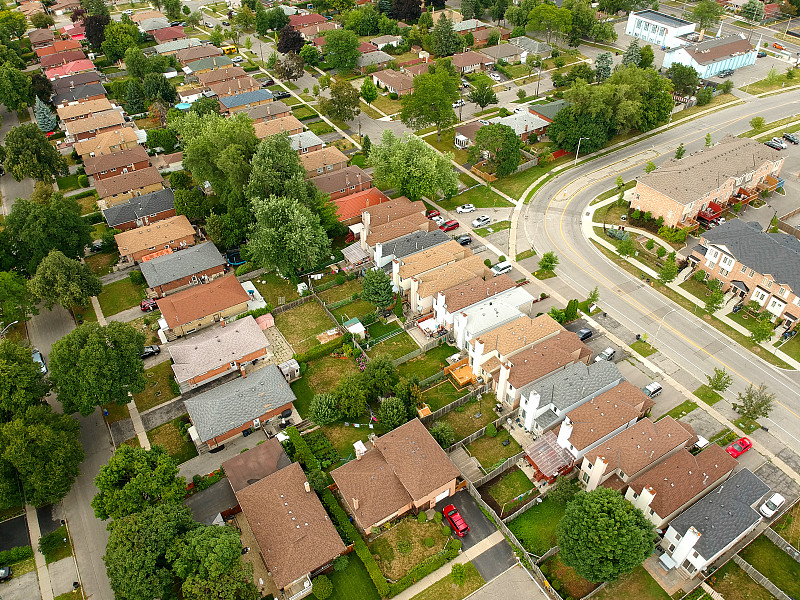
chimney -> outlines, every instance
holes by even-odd
[[[310,485],[308,481],[305,481],[304,484],[304,488],[306,493],[309,493],[311,488],[310,489]]]
[[[357,498],[353,498],[352,500],[353,510],[356,511],[359,509],[359,501]]]
[[[239,368],[242,378],[246,378],[247,375],[245,369],[244,365],[240,365]]]

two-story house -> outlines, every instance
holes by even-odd
[[[514,284],[510,289],[483,298],[453,313],[451,326],[441,325],[445,329],[451,329],[451,336],[460,350],[468,350],[470,341],[483,336],[498,328],[516,321],[531,314],[531,307],[535,300],[530,289]],[[484,286],[477,284],[473,287],[476,292],[485,290],[496,291],[488,285]],[[504,282],[499,282],[498,290],[504,286]],[[439,307],[438,303],[434,308],[435,314]],[[492,279],[499,279],[508,275],[503,275]],[[449,308],[443,309],[446,315]],[[468,295],[463,301],[469,301]],[[482,376],[479,372],[475,376]],[[494,363],[493,369],[498,366]]]
[[[160,298],[195,285],[207,283],[225,274],[226,260],[212,242],[206,242],[180,252],[166,254],[147,261],[141,264],[141,270],[151,294]]]
[[[87,157],[84,161],[85,174],[97,181],[103,180],[151,166],[148,154],[142,146],[135,146],[129,149],[124,149],[114,153],[101,155],[94,157]]]
[[[395,259],[392,264],[392,283],[405,297],[409,295],[414,278],[455,263],[472,255],[472,251],[452,239],[447,243],[435,246],[427,250],[399,259]]]
[[[412,278],[408,296],[411,313],[426,314],[432,313],[433,304],[436,294],[442,290],[478,277],[492,278],[492,274],[479,255],[471,255],[454,263],[432,271],[416,276]]]
[[[311,179],[311,181],[321,192],[330,196],[331,200],[335,200],[372,188],[372,176],[368,174],[355,164],[338,171],[318,176]]]

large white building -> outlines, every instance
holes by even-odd
[[[644,10],[630,13],[626,27],[625,34],[666,49],[678,47],[686,44],[688,40],[681,37],[694,33],[695,29],[695,24],[691,22],[653,10]]]
[[[754,64],[756,60],[757,50],[742,34],[736,34],[725,37],[717,38],[710,38],[703,41],[666,51],[662,67],[666,69],[676,63],[694,68],[701,78],[709,78],[716,75],[725,70],[733,70]]]

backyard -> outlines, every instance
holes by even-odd
[[[405,518],[387,532],[382,534],[369,544],[371,552],[379,557],[377,563],[383,574],[390,580],[398,580],[406,574],[416,565],[425,559],[437,553],[443,549],[449,537],[443,534],[443,527],[432,520],[420,524],[415,516],[410,516]]]
[[[341,358],[326,356],[309,362],[306,372],[301,379],[292,383],[292,389],[297,397],[296,407],[301,416],[306,416],[311,400],[315,394],[329,391],[334,389],[341,378],[347,375],[359,373],[358,367],[352,358]]]
[[[102,276],[111,273],[113,270],[113,266],[119,261],[119,255],[115,252],[99,252],[85,257],[84,261],[95,275]]]
[[[565,564],[561,561],[560,556],[557,554],[543,563],[541,567],[552,587],[565,597],[582,598],[597,588],[599,584],[592,583],[579,576],[572,567]]]
[[[523,498],[516,500],[520,495],[533,490],[535,486],[523,471],[516,467],[514,467],[507,472],[495,483],[488,488],[488,493],[497,504],[500,509],[499,513],[501,517],[511,513],[532,498],[536,494],[528,494]]]
[[[481,465],[487,473],[507,459],[519,453],[522,449],[519,443],[509,435],[511,434],[502,430],[494,437],[490,437],[485,435],[470,443],[466,448],[473,457],[477,458]]]
[[[774,600],[773,596],[764,588],[753,580],[731,559],[727,564],[715,572],[707,581],[715,591],[721,594],[727,600]],[[612,600],[611,595],[607,600]]]
[[[326,305],[341,301],[350,298],[354,294],[362,292],[362,286],[360,280],[354,280],[348,281],[341,285],[335,286],[318,294],[320,298]]]
[[[464,583],[459,586],[453,583],[452,578],[448,575],[444,577],[415,596],[410,600],[460,600],[465,598],[484,585],[485,582],[475,566],[470,562],[465,564],[466,578]]]
[[[164,447],[172,458],[179,464],[191,459],[198,455],[197,450],[193,442],[184,438],[180,428],[190,424],[188,414],[184,415],[157,427],[147,432],[148,439],[152,445],[158,444]]]
[[[398,370],[401,377],[408,377],[415,375],[423,380],[441,371],[447,365],[446,358],[457,352],[457,349],[446,344],[442,344],[417,357],[416,357],[398,366]]]
[[[343,458],[354,455],[353,443],[360,440],[366,443],[370,433],[374,433],[379,436],[386,432],[375,424],[374,429],[370,429],[366,424],[362,423],[360,427],[354,427],[352,424],[348,426],[341,422],[323,426],[322,431]]]
[[[623,575],[616,581],[607,585],[594,596],[594,600],[671,600],[669,596],[642,566],[639,566],[630,573]],[[726,595],[725,600],[736,600]]]
[[[375,306],[364,300],[359,299],[337,308],[331,311],[339,322],[344,322],[352,318],[357,318],[371,313],[375,313]]]
[[[418,345],[408,333],[404,332],[379,343],[366,352],[371,359],[377,356],[383,356],[392,360],[403,356],[415,350],[419,349]]]
[[[740,553],[741,558],[750,564],[780,589],[792,598],[800,598],[800,564],[780,549],[770,540],[766,536],[760,535]]]
[[[147,382],[147,388],[142,392],[133,396],[137,408],[140,413],[173,399],[177,396],[173,391],[170,382],[173,374],[170,361],[168,360],[152,367],[144,372]]]
[[[299,298],[296,288],[288,279],[284,279],[273,273],[263,274],[252,280],[254,285],[266,302],[276,306],[280,305],[279,299],[283,297],[283,303],[289,303]]]
[[[351,600],[355,598],[362,600],[380,600],[380,597],[362,561],[355,553],[348,554],[348,567],[344,570],[339,572],[335,571],[328,576],[333,586],[333,593],[327,600]],[[313,594],[311,598],[317,598]]]
[[[444,415],[440,420],[445,422],[452,426],[455,433],[455,440],[458,441],[472,434],[494,420],[497,416],[493,411],[493,403],[487,399],[485,405],[476,398],[457,408]]]
[[[300,306],[279,314],[275,316],[275,324],[297,354],[305,352],[320,343],[315,336],[335,327],[321,306],[314,300]]]
[[[468,390],[465,388],[458,389],[449,379],[424,391],[422,395],[423,400],[429,407],[434,412],[467,394]]]
[[[800,503],[796,503],[791,510],[787,512],[777,521],[772,524],[772,528],[777,532],[788,542],[800,551]]]
[[[566,506],[555,502],[549,498],[545,497],[542,503],[528,510],[518,517],[508,523],[508,526],[526,550],[540,556],[556,545],[556,528],[565,511]]]
[[[108,317],[138,305],[144,297],[144,286],[135,284],[128,278],[127,278],[108,284],[104,285],[98,299],[104,316]]]

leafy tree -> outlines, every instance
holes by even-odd
[[[139,32],[136,26],[128,23],[112,21],[104,28],[104,39],[101,44],[101,48],[106,57],[111,63],[122,59],[125,55],[126,49],[136,46],[139,38]]]
[[[213,98],[208,98],[204,97],[193,102],[189,110],[201,116],[208,114],[213,114],[218,115],[220,111],[219,101]]]
[[[456,123],[457,117],[452,107],[459,95],[458,89],[460,81],[444,69],[438,69],[434,71],[419,75],[414,78],[414,91],[402,97],[401,119],[405,125],[417,129],[435,125],[437,130],[437,138],[440,142],[442,130]]]
[[[325,55],[326,61],[329,66],[340,71],[349,71],[355,69],[360,53],[358,50],[359,45],[358,36],[353,31],[346,29],[332,30],[326,34]]]
[[[712,146],[712,138],[710,133],[708,133],[705,138],[705,147],[707,147],[707,148]]]
[[[50,354],[51,372],[50,376],[66,414],[78,411],[84,416],[91,414],[97,406],[113,403],[122,405],[129,402],[129,393],[140,393],[146,386],[142,361],[140,357],[145,339],[143,334],[130,325],[111,321],[106,327],[94,322],[85,323],[56,342],[53,346]]]
[[[599,302],[599,291],[597,285],[592,291],[587,298],[588,305],[590,306]]]
[[[443,421],[437,421],[430,427],[429,431],[432,436],[442,448],[449,448],[455,441],[455,432],[451,425]]]
[[[146,97],[151,100],[159,100],[167,104],[171,104],[175,102],[177,95],[175,88],[161,73],[154,73],[150,72],[144,76],[142,88]]]
[[[17,416],[23,414],[28,407],[42,405],[44,396],[49,390],[49,385],[44,378],[39,365],[33,361],[30,349],[9,339],[2,339],[0,343],[0,423],[5,423]]]
[[[363,286],[361,298],[379,309],[385,308],[391,305],[394,300],[394,296],[391,279],[382,269],[376,269],[372,270],[368,270],[363,280]]]
[[[280,79],[287,80],[297,80],[303,75],[304,61],[299,55],[293,52],[289,52],[284,56],[283,60],[276,62],[274,69],[276,74]]]
[[[704,106],[709,104],[713,98],[713,92],[712,88],[708,87],[704,87],[697,91],[696,96],[698,106]]]
[[[712,291],[710,295],[706,298],[705,307],[706,311],[712,314],[721,308],[724,300],[724,295],[722,291],[717,289]]]
[[[750,120],[749,123],[752,129],[757,130],[763,129],[765,125],[765,121],[763,117],[757,116]]]
[[[106,34],[105,30],[111,21],[110,16],[106,15],[94,15],[83,18],[83,24],[85,28],[85,36],[93,50],[97,51],[101,50],[102,45],[106,38]]]
[[[775,394],[767,391],[767,386],[763,383],[756,387],[750,383],[744,393],[739,392],[737,395],[738,412],[744,417],[751,420],[768,417],[774,406]]]
[[[274,267],[284,274],[292,274],[299,270],[311,268],[321,263],[324,258],[330,254],[330,240],[320,222],[320,217],[295,200],[271,195],[265,198],[255,198],[251,200],[255,221],[252,227],[248,248],[252,261],[259,265]]]
[[[410,377],[405,377],[401,379],[395,387],[394,396],[402,400],[407,410],[409,417],[414,417],[416,408],[422,404],[422,392],[419,386],[419,376],[413,375]]]
[[[29,283],[29,290],[33,296],[43,301],[45,306],[48,310],[52,308],[54,304],[59,304],[65,308],[69,309],[74,306],[86,306],[89,302],[91,297],[99,294],[102,288],[99,278],[93,274],[88,266],[65,256],[60,250],[53,250],[40,262],[34,276]]]
[[[109,15],[109,9],[104,0],[81,0],[81,4],[82,8],[86,10],[89,15]]]
[[[0,426],[0,462],[4,476],[16,474],[27,502],[37,507],[60,501],[66,496],[79,472],[79,466],[85,457],[80,440],[80,425],[75,419],[68,415],[54,413],[48,404],[28,407],[15,415],[12,420]],[[0,488],[6,488],[5,484],[0,484]]]
[[[528,16],[528,22],[527,29],[535,31],[542,31],[546,33],[546,42],[550,44],[553,34],[560,35],[566,35],[572,30],[572,14],[567,8],[559,8],[554,5],[546,4],[540,4],[531,10]]]
[[[176,133],[172,129],[163,129],[147,129],[147,144],[150,149],[158,149],[160,148],[167,152],[171,152],[176,147],[178,142]],[[184,152],[184,158],[186,155],[185,150]]]
[[[619,243],[617,248],[618,254],[622,257],[632,256],[635,252],[635,247],[633,242],[630,238],[626,238]]]
[[[751,327],[751,340],[756,343],[767,341],[771,339],[773,331],[773,325],[769,319],[769,313],[762,315],[760,315],[758,321]]]
[[[559,476],[556,480],[556,485],[548,493],[548,498],[559,504],[567,504],[581,491],[575,479],[570,479],[565,476]]]
[[[356,418],[363,414],[367,411],[367,402],[361,379],[358,375],[349,375],[342,378],[333,392],[339,403],[339,409],[344,417],[350,419]]]
[[[217,47],[221,46],[225,39],[225,33],[220,25],[216,25],[209,35],[209,40],[211,44]],[[278,54],[274,53],[276,57],[276,59]],[[268,67],[271,68],[271,67],[268,62]]]
[[[713,375],[706,375],[708,387],[717,392],[723,392],[728,389],[733,382],[732,378],[724,368],[716,368],[715,366]]]
[[[475,17],[477,0],[462,0],[461,8],[464,19],[471,19]]]
[[[27,19],[21,12],[13,10],[0,10],[0,42],[7,46],[12,37],[16,38],[20,40],[27,29]]]
[[[132,115],[144,113],[145,111],[145,101],[144,92],[140,83],[135,80],[133,80],[128,83],[126,98],[126,109],[127,113]],[[160,147],[158,146],[150,146],[153,147]]]
[[[410,199],[417,200],[423,197],[436,197],[440,189],[446,197],[454,196],[458,185],[458,179],[451,166],[452,154],[448,153],[441,155],[418,137],[409,135],[399,138],[388,129],[383,132],[381,144],[372,146],[370,153],[370,161],[374,168],[374,178],[382,183],[394,188]]]
[[[460,50],[463,46],[463,40],[459,34],[453,29],[453,22],[442,13],[433,29],[432,36],[432,45],[434,53],[437,57],[451,56]]]
[[[233,20],[234,27],[238,30],[242,32],[254,29],[255,25],[255,13],[249,6],[243,5],[238,11]]]
[[[417,21],[422,13],[420,0],[392,0],[392,5],[390,15],[393,19],[397,19],[398,21],[411,22]]]
[[[539,261],[539,266],[540,270],[553,272],[558,265],[559,261],[558,257],[553,251],[549,251],[544,253]]]
[[[659,271],[659,281],[665,284],[671,283],[677,277],[678,269],[675,258],[675,254],[671,253],[667,258],[664,264]]]
[[[51,82],[46,77],[40,73],[33,73],[31,77],[31,93],[40,99],[45,102],[49,102],[52,95],[53,90]]]
[[[521,143],[516,133],[511,127],[498,123],[482,126],[477,132],[474,145],[469,150],[469,158],[471,162],[479,162],[484,152],[488,154],[487,164],[490,172],[499,178],[509,175],[515,172],[521,160]]]
[[[305,41],[300,33],[288,24],[280,30],[277,46],[277,51],[283,54],[290,52],[298,53],[305,43]]]
[[[163,0],[163,5],[165,13],[168,19],[173,20],[179,20],[181,17],[181,5],[180,0]]]
[[[280,31],[289,24],[290,19],[278,5],[267,12],[267,22],[269,30]]]
[[[724,13],[724,7],[713,0],[701,0],[693,7],[692,12],[694,19],[699,25],[701,29],[707,29],[721,18]]]
[[[319,600],[327,600],[332,594],[334,590],[333,585],[328,577],[324,575],[318,575],[313,582],[313,595]]]
[[[576,105],[562,109],[557,113],[553,122],[548,129],[548,135],[550,139],[557,142],[559,147],[571,152],[576,152],[580,138],[584,138],[581,142],[581,149],[586,153],[591,153],[600,149],[608,142],[612,134],[613,124],[601,114],[581,113]],[[582,80],[578,80],[573,86],[589,85]]]
[[[361,98],[363,98],[370,106],[372,102],[377,99],[378,95],[378,91],[371,78],[370,77],[366,77],[361,87],[360,92]]]
[[[741,7],[740,13],[743,17],[752,23],[759,23],[764,20],[765,14],[765,8],[763,3],[758,0],[749,0]]]
[[[463,585],[466,579],[466,567],[461,563],[456,563],[452,565],[451,570],[450,576],[452,581],[454,585],[459,586]]]
[[[485,109],[490,104],[496,104],[498,100],[491,84],[482,80],[477,82],[468,95],[468,100],[478,105],[481,109]]]
[[[203,14],[199,11],[190,11],[190,13],[185,17],[185,21],[188,27],[192,27],[194,28],[198,27],[203,20]]]
[[[97,518],[102,520],[117,519],[142,511],[148,507],[163,503],[180,504],[186,493],[186,480],[178,475],[178,466],[163,447],[157,444],[148,450],[123,444],[118,447],[107,464],[103,466],[95,479],[95,484],[99,491],[91,502]]]
[[[14,127],[5,137],[5,166],[10,172],[16,181],[29,177],[39,180],[48,180],[55,175],[67,175],[67,165],[65,160],[61,155],[49,142],[43,131],[35,124],[30,123]]]
[[[685,148],[683,143],[681,142],[676,150],[675,157],[675,159],[680,160],[685,154]]]
[[[644,168],[645,173],[649,174],[650,173],[651,173],[657,169],[657,167],[653,161],[648,161]]]
[[[396,428],[408,421],[408,412],[403,401],[395,397],[390,397],[381,402],[378,413],[379,422],[385,427],[391,430]]]
[[[361,151],[364,156],[368,158],[370,154],[371,146],[371,141],[368,135],[365,135],[362,142],[362,147]]]
[[[384,356],[378,356],[368,362],[362,375],[361,386],[364,391],[368,402],[371,402],[390,395],[399,381],[398,370],[390,359]]]
[[[352,121],[360,112],[360,98],[359,91],[351,85],[348,81],[340,80],[331,84],[331,98],[320,98],[319,105],[321,111],[332,119],[338,121]]]
[[[204,194],[195,188],[191,189],[174,189],[175,198],[174,202],[176,213],[180,215],[184,215],[191,220],[201,219],[208,216],[209,211]]]
[[[38,314],[35,301],[28,292],[26,281],[19,273],[3,271],[0,274],[0,329],[15,321],[25,322],[32,315]]]
[[[318,425],[323,426],[337,421],[341,419],[341,412],[339,411],[337,398],[332,393],[322,393],[320,394],[315,394],[312,399],[309,406],[309,418]]]
[[[136,78],[141,79],[150,71],[147,57],[146,57],[141,49],[137,47],[130,47],[125,52],[124,56],[125,68],[129,74]]]
[[[593,582],[614,581],[621,575],[629,572],[636,568],[653,552],[655,536],[652,525],[640,510],[626,501],[618,491],[602,487],[589,492],[576,495],[567,506],[564,516],[558,523],[556,534],[562,561],[575,569],[579,576]],[[614,535],[598,535],[598,532],[612,532]]]
[[[38,127],[45,133],[55,130],[57,126],[57,121],[50,109],[37,95],[36,97],[34,111]]]
[[[318,49],[312,44],[306,44],[300,49],[299,56],[304,60],[305,64],[313,66],[318,65],[321,57]]]
[[[48,28],[54,25],[54,21],[53,17],[44,13],[37,13],[30,17],[31,24],[36,28],[41,28],[43,29]]]
[[[640,68],[645,69],[651,67],[654,61],[654,51],[650,45],[646,45],[640,49],[640,59],[638,65]]]
[[[9,110],[17,110],[26,106],[30,99],[31,94],[30,89],[31,81],[30,77],[19,69],[13,66],[11,62],[7,61],[0,64],[0,103],[4,104]]]
[[[673,63],[666,71],[666,75],[672,82],[676,93],[683,96],[689,96],[693,95],[697,87],[699,80],[699,75],[694,68],[677,63]]]

